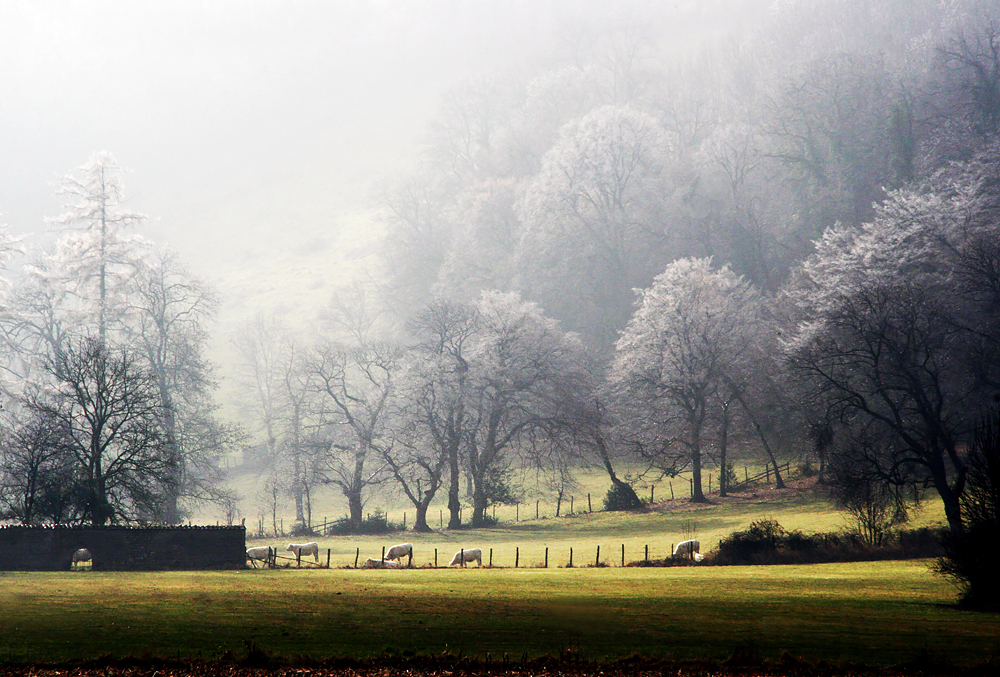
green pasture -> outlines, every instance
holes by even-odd
[[[277,505],[271,505],[275,498],[264,490],[269,478],[267,473],[233,468],[230,472],[225,487],[239,497],[237,521],[244,520],[249,532],[256,533],[262,525],[265,534],[290,531],[295,519],[294,508],[291,497],[284,495],[277,496]],[[542,478],[529,472],[516,475],[514,482],[520,496],[521,504],[491,506],[488,514],[502,524],[555,518],[557,510],[557,492]],[[566,488],[563,500],[558,506],[560,516],[600,511],[610,483],[606,472],[592,468],[576,468],[571,488]],[[372,487],[366,498],[366,514],[382,513],[390,523],[412,526],[415,517],[414,506],[391,484]],[[690,498],[690,473],[684,473],[676,477],[635,479],[635,489],[642,501],[684,500]],[[312,525],[319,531],[325,521],[329,523],[347,516],[347,503],[338,488],[320,484],[312,489]],[[431,528],[440,528],[447,524],[448,517],[446,492],[441,491],[428,511],[427,519]],[[192,519],[196,523],[224,522],[226,518],[218,507],[203,505]],[[757,461],[736,462],[737,475],[754,474],[764,469]],[[710,495],[718,492],[718,472],[706,471],[703,489]],[[620,472],[624,475],[638,476],[639,469],[623,463]],[[462,516],[467,523],[471,516],[471,506],[465,505]]]
[[[439,530],[424,535],[410,531],[382,536],[357,536],[302,538],[282,537],[248,538],[248,544],[275,546],[280,556],[291,555],[284,550],[289,542],[316,540],[321,548],[321,564],[325,566],[328,548],[331,568],[354,566],[356,557],[360,563],[369,557],[380,559],[383,547],[406,541],[414,544],[414,565],[418,567],[433,566],[436,548],[438,566],[445,566],[459,549],[482,548],[486,564],[492,548],[494,566],[531,568],[544,565],[547,548],[550,568],[567,566],[572,547],[574,567],[593,565],[598,561],[598,546],[602,565],[621,566],[623,545],[625,564],[644,559],[648,550],[649,559],[663,559],[671,553],[673,544],[691,538],[700,539],[703,554],[713,550],[722,538],[762,517],[775,519],[786,529],[814,533],[844,531],[849,525],[845,513],[838,510],[827,500],[813,493],[805,493],[774,500],[725,505],[683,506],[675,510],[653,510],[645,513],[597,512],[502,523],[492,528],[451,531]],[[912,508],[909,527],[932,526],[944,522],[940,501],[929,499]],[[291,559],[281,559],[279,564],[292,565]]]
[[[215,572],[85,572],[0,574],[0,661],[37,663],[108,656],[135,656],[213,659],[230,650],[239,658],[251,645],[272,655],[286,658],[434,654],[447,651],[457,655],[515,659],[574,652],[592,661],[638,654],[671,659],[725,659],[738,649],[751,648],[765,658],[776,659],[784,652],[812,661],[857,662],[879,665],[897,664],[921,656],[960,665],[981,663],[1000,656],[1000,616],[953,609],[954,588],[930,572],[926,561],[801,566],[739,567],[388,570],[292,569]]]

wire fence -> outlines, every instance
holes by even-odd
[[[276,547],[269,547],[266,559],[248,559],[248,568],[343,569],[377,568],[382,569],[443,569],[455,567],[511,568],[528,569],[649,566],[667,564],[679,564],[698,559],[699,547],[690,547],[675,555],[677,544],[692,539],[682,539],[666,548],[662,544],[636,546],[623,543],[616,545],[601,544],[590,546],[530,546],[506,545],[499,547],[461,548],[454,552],[449,548],[427,546],[420,554],[395,560],[385,560],[387,549],[383,546],[381,553],[362,553],[360,546],[349,552],[329,548],[320,550],[316,557],[283,551]]]
[[[587,493],[585,497],[572,495],[560,498],[556,502],[540,499],[501,507],[499,514],[497,504],[491,505],[486,514],[490,526],[581,515],[603,510],[603,497]],[[324,516],[303,522],[290,522],[287,530],[284,518],[276,518],[270,521],[260,516],[255,524],[247,525],[248,533],[257,538],[303,535],[337,536],[357,533],[341,529],[350,518],[332,518]],[[396,512],[396,522],[390,513],[378,511],[365,514],[362,534],[373,535],[403,531],[413,527],[415,511],[404,509]],[[693,478],[682,478],[638,489],[637,493],[644,492],[639,498],[650,505],[660,501],[687,500],[694,493]],[[730,477],[726,492],[745,491],[763,482],[769,484],[776,475],[773,465],[768,463],[761,471],[750,474],[749,467],[743,466],[743,478]],[[429,526],[444,529],[451,516],[445,508],[438,506],[428,511],[425,518]],[[717,476],[707,472],[705,495],[717,493],[720,488]],[[789,475],[791,464],[787,461],[777,466],[778,473]],[[464,524],[469,509],[459,509],[458,520]]]

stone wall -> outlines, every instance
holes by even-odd
[[[241,568],[245,566],[245,530],[244,526],[226,527],[168,527],[86,527],[52,526],[42,527],[0,526],[0,570],[17,571],[53,571],[70,569],[74,551],[85,548],[91,552],[93,569],[111,571],[150,570],[216,570]]]

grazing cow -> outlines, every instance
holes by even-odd
[[[296,559],[312,555],[317,563],[319,562],[319,547],[317,542],[311,542],[303,544],[289,544],[285,550],[292,552]]]
[[[256,564],[255,561],[261,561],[265,562],[270,559],[272,550],[270,546],[257,546],[246,549],[247,559],[251,562],[252,567],[256,568]]]
[[[92,554],[87,548],[80,548],[73,553],[72,558],[72,567],[77,568],[80,563],[90,561],[91,563],[93,559]]]
[[[372,569],[391,569],[400,568],[401,564],[397,561],[391,560],[381,560],[373,558],[367,558],[365,562],[363,563],[361,568]]]
[[[449,564],[449,566],[459,565],[465,567],[468,562],[476,561],[480,568],[482,565],[482,550],[479,548],[474,548],[472,549],[463,549],[456,553]]]
[[[413,551],[413,547],[412,543],[404,543],[390,547],[386,553],[384,560],[394,560],[401,563],[401,558],[404,556],[408,556],[408,567],[412,565]]]
[[[696,539],[691,539],[678,543],[673,553],[673,558],[687,557],[696,561],[700,561],[704,558],[700,553],[700,542]]]

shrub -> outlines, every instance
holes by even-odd
[[[317,533],[307,524],[301,521],[297,521],[292,525],[290,532],[290,536],[312,536]]]
[[[369,515],[361,523],[360,527],[356,528],[346,516],[328,524],[326,535],[330,536],[343,535],[376,535],[394,533],[404,531],[401,524],[388,522],[385,513],[378,509]]]
[[[629,485],[624,483],[618,484],[616,483],[611,486],[605,496],[603,503],[603,511],[629,511],[642,510],[644,506],[635,493],[634,489]]]
[[[781,564],[860,561],[935,557],[940,554],[939,532],[931,529],[899,531],[886,538],[877,546],[866,543],[857,533],[804,535],[801,531],[787,531],[774,519],[763,519],[752,523],[747,529],[735,532],[720,542],[718,551],[710,554],[705,563],[724,565]]]

